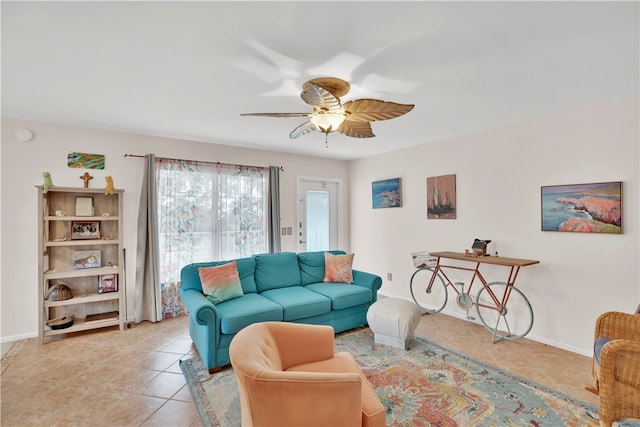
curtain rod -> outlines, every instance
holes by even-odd
[[[124,154],[123,158],[124,157],[146,158],[145,157],[144,155],[128,154]],[[238,166],[234,164],[233,164],[217,162],[207,162],[210,163],[214,163],[219,165]],[[267,168],[264,166],[263,166],[241,165],[244,166],[252,167]],[[174,160],[187,160],[185,159],[175,159],[162,157],[158,157],[160,158]],[[284,169],[281,165],[277,167],[281,170],[279,171],[284,171]]]

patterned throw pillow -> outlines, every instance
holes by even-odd
[[[236,261],[225,264],[209,267],[202,267],[198,268],[199,273],[204,293],[213,304],[218,304],[231,299],[243,296],[243,292],[237,268]]]
[[[327,252],[325,252],[325,275],[323,281],[326,282],[334,282],[351,284],[353,281],[352,266],[354,254],[335,255]]]

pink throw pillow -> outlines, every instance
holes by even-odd
[[[233,261],[228,263],[216,266],[208,267],[202,267],[198,268],[199,273],[202,284],[203,292],[213,304],[217,304],[235,298],[243,296],[243,292],[237,268],[236,262]]]
[[[353,281],[352,266],[354,254],[336,255],[326,252],[325,253],[325,275],[323,281],[328,282],[344,283],[351,284]]]

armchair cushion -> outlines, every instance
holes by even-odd
[[[594,356],[595,360],[598,365],[600,364],[600,357],[603,346],[612,340],[613,339],[606,337],[599,337],[596,341],[594,345]]]

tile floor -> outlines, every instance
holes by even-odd
[[[187,317],[182,317],[153,324],[146,322],[120,332],[117,327],[56,337],[41,345],[36,338],[20,342],[3,354],[1,382],[1,426],[200,426],[200,420],[178,364],[179,360],[197,355],[189,337]],[[525,339],[512,342],[507,341],[491,344],[490,335],[482,326],[441,314],[423,316],[416,333],[440,343],[504,368],[597,406],[597,397],[582,388],[591,381],[589,358]]]

